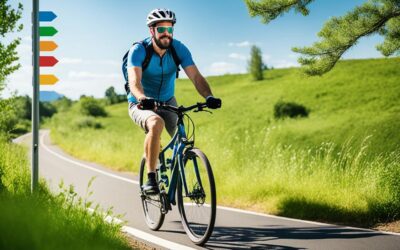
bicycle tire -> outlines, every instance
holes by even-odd
[[[161,210],[162,206],[161,197],[161,193],[157,195],[146,195],[142,194],[142,186],[147,178],[147,174],[146,161],[144,156],[141,161],[140,167],[139,178],[139,187],[141,191],[141,198],[142,206],[146,223],[151,230],[155,231],[159,230],[162,225],[164,221],[165,215]],[[158,181],[158,176],[157,179]]]
[[[187,184],[188,190],[192,197],[185,197],[182,181],[179,177],[177,189],[177,194],[178,206],[183,226],[185,231],[191,240],[197,245],[204,245],[210,237],[214,228],[216,216],[216,191],[214,178],[211,166],[207,158],[203,152],[196,148],[188,149],[184,154],[185,176]],[[198,180],[195,169],[193,159],[196,159],[199,170],[200,180]],[[206,215],[206,218],[199,218],[196,222],[196,214],[193,215],[192,212]],[[204,192],[205,197],[203,198],[202,192]]]

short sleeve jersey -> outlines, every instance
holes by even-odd
[[[143,87],[144,93],[147,97],[151,97],[159,101],[167,101],[174,96],[176,74],[177,68],[171,52],[168,48],[167,51],[161,58],[157,53],[154,52],[146,69],[143,71],[142,76],[141,83]],[[136,43],[130,50],[128,56],[127,68],[134,67],[141,67],[146,55],[145,47],[140,43]],[[172,45],[174,47],[178,57],[180,59],[182,68],[185,68],[194,64],[190,51],[184,44],[173,38]],[[136,98],[129,92],[128,99],[129,102],[137,103]],[[150,44],[152,39],[149,37],[144,40],[145,43]]]

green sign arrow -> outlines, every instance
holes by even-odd
[[[39,32],[40,36],[53,36],[58,32],[54,27],[48,26],[44,26],[46,27],[39,27]]]

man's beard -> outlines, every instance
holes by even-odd
[[[154,40],[157,46],[162,49],[167,49],[169,48],[171,44],[171,40],[172,40],[170,37],[166,36],[160,37],[160,39],[157,39],[155,35],[154,38]],[[168,44],[166,45],[161,42],[161,39],[165,37],[168,38],[168,42],[167,42]]]

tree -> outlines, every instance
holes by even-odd
[[[19,58],[17,53],[16,48],[20,43],[20,37],[12,41],[7,45],[3,43],[3,39],[0,40],[0,94],[4,87],[4,82],[5,78],[20,67],[20,64],[14,64]],[[21,23],[17,28],[17,23],[20,18],[22,13],[23,7],[20,2],[16,10],[12,9],[10,5],[7,5],[7,0],[0,0],[0,37],[4,38],[6,34],[12,32],[17,31],[21,31],[23,27]]]
[[[254,80],[262,80],[263,78],[263,73],[264,65],[262,60],[262,56],[261,49],[254,45],[251,48],[251,57],[248,66],[249,73],[251,74]]]
[[[318,34],[320,41],[316,42],[311,46],[302,48],[296,47],[291,50],[303,55],[298,60],[308,75],[321,75],[331,70],[342,56],[344,52],[357,43],[360,38],[374,34],[379,34],[384,36],[384,42],[378,45],[377,49],[385,56],[400,54],[400,0],[368,0],[363,4],[356,7],[343,16],[329,19]],[[306,7],[315,0],[245,0],[251,17],[261,16],[263,23],[268,23],[276,18],[293,9],[305,16],[309,14],[309,9]]]
[[[14,103],[15,98],[3,99],[1,98],[1,94],[5,87],[5,81],[6,77],[19,68],[20,64],[13,64],[19,59],[15,48],[20,44],[20,37],[12,41],[7,45],[3,43],[6,34],[12,32],[22,30],[22,25],[17,26],[17,22],[21,17],[23,6],[19,3],[16,11],[6,4],[6,0],[0,0],[0,73],[0,134],[5,133],[7,139],[10,135],[9,134],[15,127],[18,121],[15,110]]]
[[[126,95],[122,94],[123,95],[115,93],[115,88],[111,86],[111,87],[108,88],[105,93],[105,96],[108,102],[108,104],[115,104],[120,103],[126,101]]]
[[[98,116],[102,117],[106,117],[108,115],[107,114],[101,102],[98,100],[92,97],[82,97],[79,102],[80,104],[80,112],[85,115],[90,116],[98,117]]]
[[[105,93],[105,96],[108,100],[110,104],[113,104],[118,103],[118,96],[116,92],[115,91],[114,86],[113,88],[112,86],[108,88]]]

